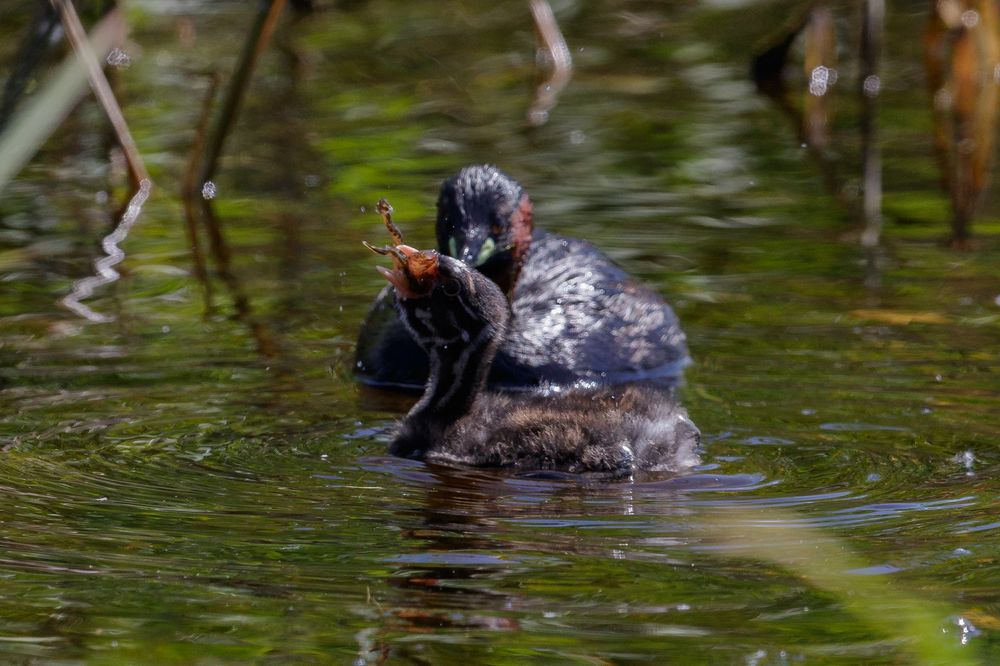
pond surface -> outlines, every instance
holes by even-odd
[[[205,288],[194,276],[179,190],[212,71],[227,81],[253,18],[250,3],[129,2],[130,67],[113,72],[120,100],[156,186],[123,248],[122,278],[85,302],[115,321],[92,323],[59,306],[73,281],[89,275],[111,221],[127,195],[102,114],[89,98],[63,123],[0,200],[0,657],[10,663],[862,663],[995,663],[1000,661],[1000,278],[1000,202],[994,193],[984,200],[971,253],[946,248],[948,206],[938,187],[919,43],[927,3],[891,3],[880,124],[885,161],[885,244],[874,260],[859,249],[857,219],[824,192],[818,171],[787,122],[746,78],[751,51],[802,7],[794,2],[553,2],[575,63],[574,77],[541,127],[524,123],[536,81],[531,17],[524,2],[345,2],[284,23],[260,60],[217,172],[215,205],[232,257],[233,286],[213,278],[208,315]],[[612,483],[548,480],[431,466],[385,456],[389,429],[409,400],[359,388],[350,375],[354,343],[365,310],[383,283],[360,240],[384,241],[373,203],[386,195],[412,244],[430,245],[437,185],[464,164],[494,162],[522,181],[535,202],[538,225],[591,241],[669,298],[686,328],[693,359],[681,396],[705,438],[705,463],[693,476]],[[857,189],[856,3],[832,4],[842,45],[832,145],[849,201]],[[7,68],[35,4],[13,2],[0,53]],[[251,312],[235,319],[232,287],[245,295]],[[64,55],[56,46],[41,67],[44,74]]]

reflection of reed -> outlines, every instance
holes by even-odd
[[[206,133],[212,105],[219,83],[219,75],[213,74],[202,104],[201,113],[196,130],[194,143],[191,147],[187,170],[182,182],[181,198],[184,208],[187,234],[190,245],[195,275],[202,287],[206,306],[206,311],[210,313],[214,310],[213,293],[205,262],[204,253],[198,231],[198,211],[195,204],[200,193],[196,180],[200,156],[204,148]]]
[[[254,317],[250,301],[231,266],[231,253],[219,220],[211,203],[216,188],[212,181],[224,143],[234,123],[249,80],[259,56],[266,48],[276,28],[287,0],[268,0],[261,3],[232,77],[224,94],[218,116],[207,136],[203,133],[214,90],[210,91],[203,108],[198,132],[189,163],[189,174],[197,174],[196,179],[186,178],[182,190],[189,236],[191,240],[196,276],[201,280],[207,296],[211,294],[197,232],[198,221],[204,227],[217,274],[232,296],[236,318],[246,322],[256,342],[259,353],[267,357],[277,356],[278,347],[267,326]],[[210,311],[213,305],[209,297],[207,306]],[[196,198],[201,203],[195,207]]]
[[[799,139],[820,168],[825,189],[846,209],[852,208],[845,197],[836,170],[835,162],[828,152],[829,136],[829,89],[837,81],[836,54],[836,38],[832,13],[824,5],[818,4],[809,9],[803,21],[781,35],[774,45],[756,55],[752,62],[752,74],[759,91],[771,98],[799,129]],[[868,249],[878,247],[882,226],[882,184],[881,159],[877,133],[877,102],[881,87],[879,71],[884,29],[884,0],[864,0],[862,19],[859,72],[862,205],[861,216],[864,226],[861,236],[861,244]],[[791,101],[783,73],[787,65],[790,50],[799,34],[803,34],[807,86],[801,112]],[[870,280],[877,280],[877,256],[869,252]]]
[[[287,199],[276,219],[280,232],[281,248],[279,274],[282,288],[279,321],[286,325],[290,324],[303,309],[302,305],[305,294],[298,287],[306,248],[303,238],[303,222],[305,217],[295,204],[301,200],[303,185],[312,181],[314,174],[323,172],[322,157],[311,152],[302,112],[309,99],[300,94],[305,60],[288,37],[293,33],[291,28],[280,34],[275,45],[283,56],[287,70],[287,77],[272,111],[277,121],[278,135],[273,143],[276,183],[282,195]],[[300,10],[289,18],[294,22],[306,14],[293,2],[293,9]]]
[[[834,196],[844,208],[849,208],[834,161],[828,150],[831,88],[837,81],[836,54],[836,41],[832,13],[822,5],[816,5],[808,11],[805,17],[781,32],[769,47],[753,56],[751,73],[759,92],[768,97],[789,119],[795,129],[797,137],[819,169],[824,188],[829,195]],[[801,108],[794,103],[785,75],[791,48],[801,36],[804,48],[804,65],[808,88],[803,92]]]
[[[968,247],[971,221],[989,180],[995,143],[1000,75],[1000,35],[995,0],[946,0],[932,3],[924,38],[926,73],[932,101],[935,147],[941,170],[942,187],[949,196],[952,210],[952,244],[957,247]]]
[[[877,100],[881,90],[879,71],[884,30],[884,19],[885,11],[884,0],[865,0],[863,7],[860,62],[859,91],[861,102],[861,116],[860,121],[862,160],[862,214],[865,227],[861,237],[862,245],[868,249],[878,245],[882,227],[882,186],[881,157],[877,133]]]
[[[205,150],[201,160],[197,183],[202,186],[212,180],[224,142],[235,120],[251,74],[259,56],[266,48],[276,28],[286,0],[269,0],[260,3],[259,9],[249,33],[232,78],[225,92],[218,117],[205,143]]]
[[[810,10],[804,29],[805,52],[804,57],[804,71],[807,83],[807,90],[803,97],[803,106],[802,133],[808,145],[824,158],[829,141],[829,124],[831,100],[829,93],[837,78],[836,53],[836,39],[833,16],[829,9],[821,5],[817,5]]]
[[[149,195],[152,185],[147,178],[140,182],[138,190],[130,200],[127,208],[118,226],[102,240],[102,248],[107,255],[95,262],[95,275],[74,282],[71,293],[63,298],[61,302],[64,306],[81,316],[91,321],[104,323],[113,321],[114,317],[97,313],[80,301],[92,295],[95,288],[114,282],[119,278],[119,273],[113,268],[126,257],[118,244],[123,241],[138,218],[142,207]]]
[[[113,268],[126,257],[119,246],[135,223],[152,188],[152,183],[120,107],[95,53],[94,44],[102,55],[110,45],[106,38],[98,39],[99,35],[117,33],[119,43],[124,33],[124,23],[119,10],[114,11],[95,29],[93,43],[86,33],[72,4],[67,0],[51,0],[52,7],[58,12],[60,21],[77,60],[82,66],[89,84],[111,124],[118,143],[126,158],[133,188],[117,227],[102,240],[102,248],[107,255],[95,262],[95,275],[79,280],[73,285],[71,293],[62,299],[62,304],[77,314],[95,322],[113,322],[114,317],[97,313],[80,301],[93,295],[94,288],[115,282],[121,275]],[[64,118],[76,97],[74,93],[76,74],[70,71],[69,78],[59,78],[54,90],[49,86],[53,99],[60,100],[55,109],[44,108],[45,120],[37,121],[30,115],[30,108],[23,117],[31,128],[22,135],[19,122],[15,122],[10,129],[21,144],[2,160],[12,174],[21,167],[20,160],[37,150],[47,132],[56,126],[51,121]],[[36,25],[50,33],[50,17],[46,12]],[[49,98],[43,96],[35,103],[47,105]],[[37,39],[45,33],[31,36]],[[4,182],[7,176],[1,176],[0,182]]]
[[[924,37],[925,67],[934,116],[934,143],[941,170],[941,182],[951,201],[952,246],[968,247],[971,221],[989,181],[996,138],[997,113],[1000,108],[1000,22],[996,0],[933,0]],[[782,32],[773,45],[753,57],[752,74],[759,91],[770,98],[800,129],[800,140],[822,169],[825,186],[843,202],[831,160],[827,155],[827,103],[823,98],[830,71],[835,45],[831,14],[820,4],[810,9],[805,20]],[[877,108],[882,86],[879,71],[884,34],[885,0],[864,0],[862,16],[858,86],[860,106],[862,217],[865,226],[860,240],[866,248],[878,247],[882,230],[882,171],[877,129]],[[792,101],[783,75],[793,43],[804,32],[806,69],[811,94],[800,111]],[[814,91],[819,71],[824,93]]]
[[[539,44],[537,55],[539,71],[550,70],[536,88],[535,95],[528,113],[528,124],[535,126],[543,125],[548,119],[548,112],[555,107],[559,93],[566,87],[572,77],[572,60],[569,49],[559,27],[552,10],[547,0],[530,0],[530,6],[535,25],[536,36]]]
[[[796,126],[799,140],[819,168],[825,189],[846,209],[853,208],[846,199],[836,169],[835,161],[828,151],[830,106],[829,97],[830,88],[837,80],[836,55],[836,38],[832,14],[824,5],[818,4],[809,9],[804,19],[781,33],[772,46],[753,57],[751,71],[759,92],[771,98]],[[880,155],[877,140],[876,110],[880,84],[878,72],[883,30],[884,4],[882,0],[865,0],[862,26],[859,86],[861,93],[860,129],[862,149],[862,183],[863,195],[861,215],[864,225],[861,239],[864,246],[870,248],[878,245],[882,225],[881,205],[882,191]],[[801,110],[792,101],[784,75],[792,45],[799,36],[803,36],[807,85]]]

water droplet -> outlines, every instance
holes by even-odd
[[[529,122],[533,125],[541,125],[546,123],[548,119],[549,115],[547,111],[543,110],[531,110],[528,115],[529,115]]]
[[[120,48],[115,48],[107,56],[106,61],[108,65],[122,69],[125,69],[129,67],[131,63],[130,57]]]
[[[934,108],[940,111],[945,111],[951,107],[953,99],[950,91],[945,88],[940,88],[935,93],[933,97],[933,104]]]
[[[214,199],[217,193],[217,188],[213,181],[207,181],[203,184],[202,191],[202,195],[204,199],[209,200]]]
[[[971,450],[967,450],[956,455],[953,459],[955,462],[964,466],[966,471],[966,476],[974,476],[975,474],[973,468],[976,458]]]
[[[863,84],[863,90],[865,95],[869,97],[875,97],[880,93],[881,83],[879,76],[873,74],[865,77]]]
[[[585,142],[586,136],[581,130],[575,130],[570,132],[569,139],[571,144],[575,145],[579,145]]]
[[[815,96],[822,96],[826,94],[830,86],[836,78],[833,70],[821,65],[816,67],[810,72],[809,93]]]
[[[970,639],[979,635],[980,632],[970,621],[963,617],[957,617],[956,624],[960,627],[961,633],[961,642],[963,645],[967,644]]]
[[[365,206],[361,206],[360,208],[360,212],[363,214],[366,213],[366,208]]]
[[[965,28],[970,29],[978,25],[980,17],[977,11],[971,9],[962,13],[960,20]]]

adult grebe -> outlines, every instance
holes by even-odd
[[[640,284],[588,242],[532,229],[532,204],[520,184],[493,166],[469,166],[442,184],[437,206],[437,251],[474,267],[498,284],[510,300],[512,314],[507,334],[500,345],[487,378],[489,386],[506,390],[529,389],[543,384],[561,386],[578,384],[611,385],[647,379],[673,385],[689,361],[684,334],[670,306],[655,292]],[[418,390],[423,386],[429,371],[427,354],[409,337],[394,308],[395,291],[387,287],[379,296],[365,320],[358,339],[355,370],[360,381],[373,386]]]

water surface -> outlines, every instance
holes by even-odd
[[[526,2],[346,2],[284,24],[260,62],[216,176],[216,207],[251,314],[240,321],[225,283],[212,280],[212,311],[193,272],[178,194],[211,70],[228,77],[252,18],[247,3],[129,2],[131,66],[114,72],[118,94],[156,186],[124,248],[123,278],[87,302],[116,321],[89,323],[58,305],[74,280],[88,275],[125,191],[120,167],[109,166],[107,131],[98,107],[88,99],[57,131],[0,200],[0,660],[18,663],[633,663],[910,663],[935,660],[914,647],[913,613],[972,664],[1000,661],[999,484],[1000,224],[996,194],[985,200],[973,253],[946,249],[947,206],[938,189],[918,40],[927,3],[892,5],[881,123],[885,156],[885,244],[875,263],[858,248],[856,221],[822,190],[818,172],[784,120],[746,78],[751,49],[799,8],[791,2],[555,2],[554,7],[574,59],[575,75],[542,127],[526,127],[534,81],[534,37]],[[350,372],[357,327],[382,282],[360,240],[382,240],[373,202],[387,195],[409,242],[428,245],[437,184],[459,167],[494,162],[521,180],[535,201],[537,224],[591,241],[667,296],[684,322],[694,360],[681,394],[706,443],[705,463],[693,477],[616,483],[539,479],[425,465],[386,457],[387,430],[408,402],[357,387]],[[857,15],[850,4],[833,6],[843,43],[833,136],[848,194],[857,186],[857,107],[851,91]],[[33,6],[15,2],[0,52],[7,67]],[[787,541],[815,547],[806,563],[778,562],[764,552]],[[832,583],[823,577],[846,559],[848,570]],[[896,628],[871,618],[900,618]]]

